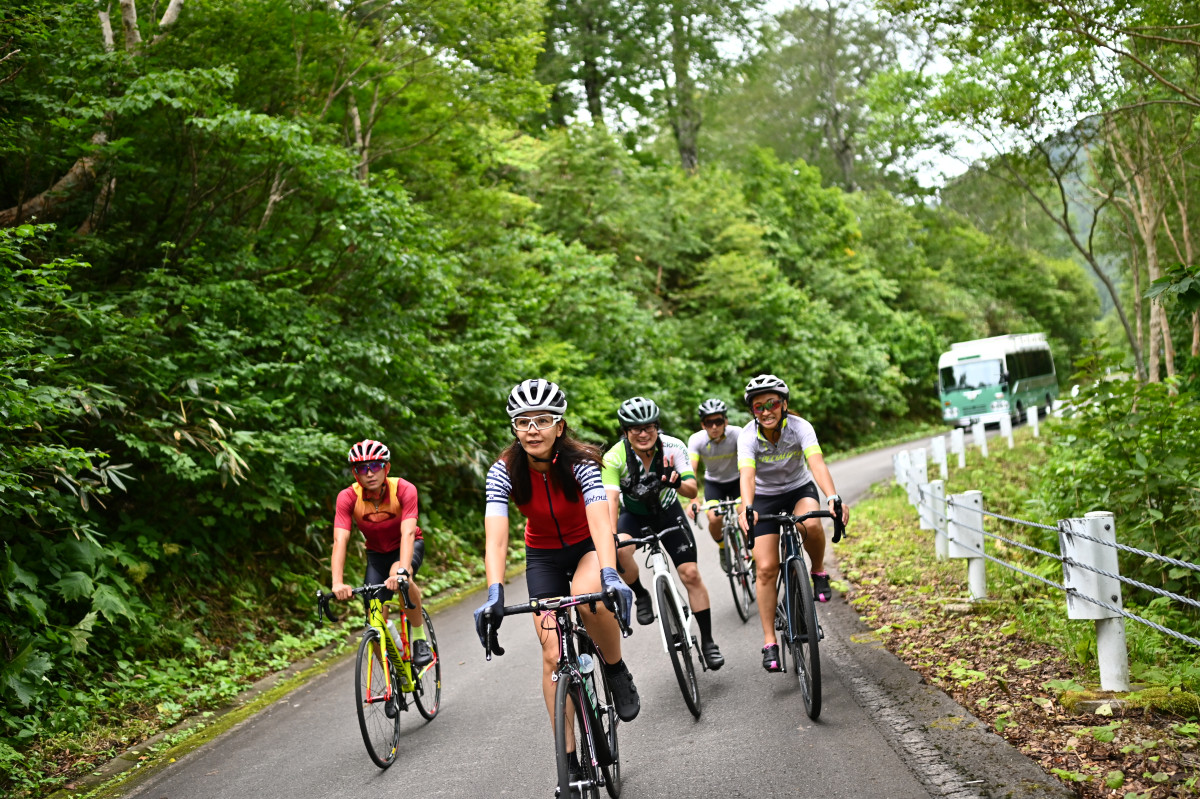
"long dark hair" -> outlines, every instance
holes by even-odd
[[[577,464],[592,463],[600,468],[602,457],[600,450],[575,438],[568,425],[564,422],[563,434],[556,439],[553,451],[549,477],[562,491],[569,502],[579,501],[580,491],[573,470]],[[511,498],[518,506],[528,503],[532,498],[532,484],[530,478],[530,459],[519,440],[515,439],[502,453],[500,458],[506,464],[512,485]]]

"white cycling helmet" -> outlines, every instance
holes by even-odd
[[[660,409],[653,400],[638,395],[625,401],[619,407],[617,413],[618,418],[623,428],[644,425],[657,422],[660,416]]]
[[[718,414],[723,415],[727,415],[727,406],[721,399],[711,398],[702,402],[698,407],[698,413],[701,418]]]
[[[785,400],[789,398],[789,390],[787,384],[780,378],[772,374],[760,374],[749,381],[744,392],[744,400],[748,406],[755,396],[766,393],[777,393]]]
[[[348,462],[352,464],[373,461],[390,462],[390,451],[387,446],[378,441],[367,439],[353,445],[350,449],[348,455]]]
[[[554,383],[543,379],[526,379],[511,390],[507,404],[507,412],[511,419],[528,412],[543,411],[562,416],[567,408],[567,399],[561,388]]]

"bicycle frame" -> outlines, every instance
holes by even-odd
[[[657,586],[660,581],[665,581],[671,600],[680,612],[679,617],[683,620],[684,632],[684,645],[689,649],[693,648],[692,642],[698,632],[694,627],[697,623],[692,612],[677,584],[674,573],[666,556],[662,549],[661,536],[682,528],[676,525],[657,533],[652,533],[641,538],[633,538],[618,542],[618,546],[638,546],[644,544],[648,547],[645,564],[653,574],[651,584],[654,589],[651,593],[653,598],[656,615],[661,619],[663,610],[659,605]],[[663,651],[669,654],[670,644],[667,639],[664,626],[660,623],[658,627]],[[648,528],[643,528],[643,532],[650,532]],[[707,669],[702,660],[703,668]]]

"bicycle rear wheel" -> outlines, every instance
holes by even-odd
[[[581,770],[583,784],[578,784],[580,797],[584,799],[598,799],[599,794],[597,785],[596,770],[592,763],[593,755],[586,729],[584,717],[586,699],[582,684],[578,678],[560,672],[556,690],[554,720],[558,787],[555,795],[560,799],[572,799],[567,733],[568,728],[575,726],[575,749]]]
[[[418,673],[414,666],[414,675],[415,688],[413,695],[418,711],[426,720],[432,720],[438,713],[440,706],[441,678],[440,657],[435,631],[428,613],[422,608],[427,640],[434,657],[434,661]]]
[[[792,628],[787,632],[789,647],[808,715],[813,720],[817,719],[821,710],[821,683],[819,649],[819,634],[812,583],[802,557],[788,561],[789,615]]]
[[[728,576],[737,612],[742,621],[746,622],[751,617],[751,607],[756,600],[755,566],[745,546],[745,540],[735,521],[734,525],[726,524],[724,536],[731,566]]]
[[[679,608],[676,604],[673,596],[667,585],[666,578],[656,580],[656,590],[659,616],[666,638],[668,650],[681,692],[689,710],[696,719],[701,716],[701,702],[693,664],[691,643],[688,639]]]
[[[400,730],[400,696],[396,682],[388,672],[380,655],[380,648],[383,644],[376,629],[369,628],[364,632],[357,654],[355,685],[358,719],[364,743],[371,759],[379,768],[387,768],[395,761]]]

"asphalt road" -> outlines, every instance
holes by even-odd
[[[793,674],[767,674],[760,666],[761,631],[755,617],[744,625],[737,616],[713,545],[702,537],[700,565],[712,596],[714,631],[728,661],[722,670],[700,674],[703,717],[694,721],[685,706],[654,627],[640,628],[623,645],[642,697],[641,716],[620,728],[624,797],[857,797],[979,797],[1070,796],[1061,786],[879,646],[841,595],[819,609],[826,637],[821,646],[824,706],[818,723],[808,719]],[[356,723],[351,657],[213,741],[131,785],[123,795],[143,799],[203,799],[246,796],[279,799],[410,794],[428,797],[554,797],[554,749],[549,721],[541,696],[538,649],[530,621],[510,618],[500,632],[508,653],[486,663],[471,621],[472,610],[484,600],[481,592],[434,615],[443,661],[443,709],[432,723],[411,711],[405,716],[397,764],[382,772],[366,756]],[[835,463],[832,470],[841,495],[853,504],[874,483],[891,478],[893,448]],[[507,586],[510,603],[524,596],[523,576]],[[854,545],[852,518],[849,538],[833,550]]]

